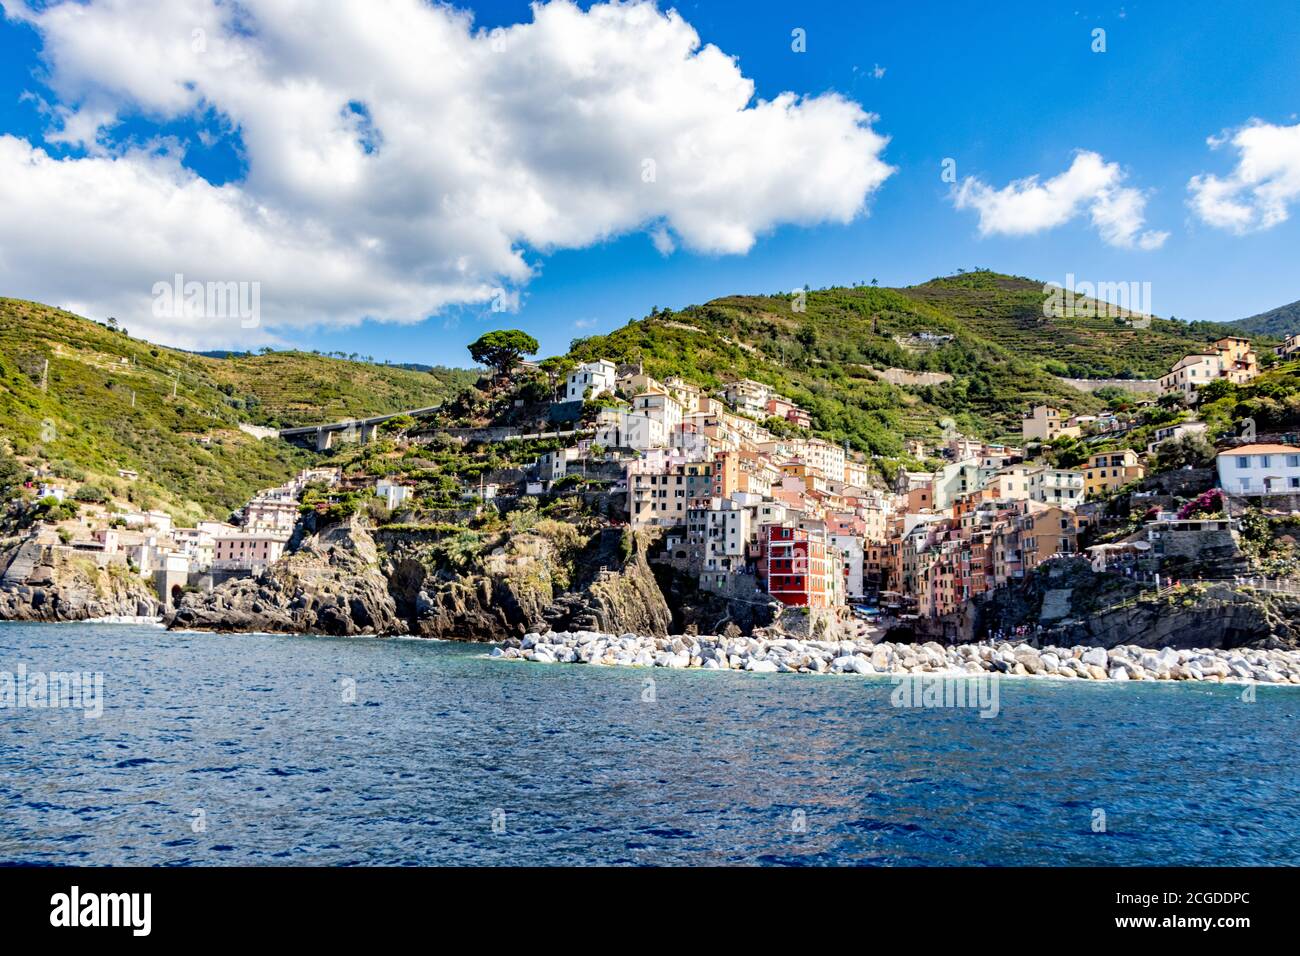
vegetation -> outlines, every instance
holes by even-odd
[[[1279,339],[1300,332],[1300,300],[1232,323],[1237,329],[1239,334],[1268,336]]]
[[[83,319],[65,311],[18,300],[0,298],[0,437],[8,440],[9,450],[0,456],[0,483],[12,488],[36,466],[140,508],[162,508],[180,519],[223,518],[259,489],[277,485],[316,457],[275,438],[259,439],[238,429],[240,424],[297,425],[434,405],[475,378],[473,372],[419,372],[289,351],[215,358],[162,347],[131,338],[123,330]],[[135,480],[119,475],[119,468],[139,473]]]
[[[905,438],[939,439],[944,418],[952,418],[960,431],[992,440],[1019,440],[1021,413],[1033,403],[1051,403],[1077,413],[1102,411],[1109,403],[1135,399],[1120,387],[1089,395],[1062,381],[1061,377],[1136,379],[1158,377],[1179,357],[1232,330],[1225,326],[1153,318],[1146,329],[1109,318],[1070,317],[1045,319],[1043,283],[979,270],[899,290],[862,286],[766,296],[732,296],[676,312],[661,309],[608,335],[575,340],[566,362],[600,359],[643,363],[647,372],[660,378],[675,374],[710,388],[742,375],[772,386],[811,412],[813,432],[862,451],[901,461]]]
[[[476,363],[489,366],[500,375],[506,374],[518,364],[522,356],[535,354],[540,346],[535,338],[521,330],[494,330],[483,335],[467,347],[471,356]]]

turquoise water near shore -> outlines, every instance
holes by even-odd
[[[846,865],[1071,864],[1300,864],[1300,774],[1296,767],[1300,688],[1259,687],[1253,704],[1232,686],[1003,680],[997,717],[985,720],[973,709],[895,709],[889,679],[505,663],[487,659],[485,646],[400,640],[172,633],[137,625],[0,625],[0,672],[103,672],[103,717],[88,720],[78,710],[0,708],[0,862],[44,864],[363,864],[367,865],[742,864]],[[1097,809],[1105,812],[1106,832],[1093,832]]]

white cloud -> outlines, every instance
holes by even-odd
[[[1190,207],[1207,224],[1240,234],[1272,227],[1289,218],[1289,205],[1300,200],[1300,124],[1289,126],[1273,125],[1256,120],[1228,134],[1206,140],[1213,149],[1229,144],[1238,151],[1238,164],[1226,178],[1205,174],[1194,176],[1188,183]]]
[[[488,304],[527,285],[539,255],[644,230],[661,253],[743,254],[766,232],[784,223],[847,222],[864,213],[867,201],[893,171],[880,157],[888,140],[871,127],[876,118],[837,94],[759,100],[734,60],[701,39],[679,15],[643,2],[598,5],[585,12],[567,0],[534,6],[533,21],[490,32],[474,29],[470,14],[416,0],[246,0],[237,6],[212,0],[98,0],[33,6],[2,0],[7,16],[29,22],[40,32],[53,92],[49,141],[85,147],[62,160],[14,137],[0,137],[0,289],[122,319],[131,329],[182,344],[247,344],[250,332],[190,322],[157,328],[148,312],[151,285],[180,271],[187,279],[262,282],[263,337],[289,326],[350,324],[364,318],[414,322],[447,305]],[[165,122],[183,117],[199,121],[197,141],[233,135],[248,167],[236,182],[215,186],[184,168],[184,142],[125,147],[113,137],[117,122],[127,115]]]
[[[1080,150],[1066,171],[1040,183],[1037,175],[1014,181],[1001,189],[994,189],[976,177],[968,177],[954,193],[955,208],[977,210],[981,235],[1027,236],[1052,229],[1086,213],[1104,241],[1112,246],[1148,250],[1159,248],[1168,237],[1168,232],[1144,231],[1146,197],[1139,189],[1122,185],[1126,177],[1118,163],[1106,163],[1098,153]]]

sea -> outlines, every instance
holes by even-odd
[[[950,866],[965,865],[1294,865],[1300,862],[1299,687],[1136,682],[1112,683],[1007,678],[997,684],[997,707],[901,705],[889,676],[767,674],[537,664],[492,660],[487,645],[423,640],[175,632],[136,624],[0,624],[0,864],[213,866],[604,865]]]

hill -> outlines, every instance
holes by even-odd
[[[1263,335],[1279,339],[1300,332],[1300,300],[1232,323],[1239,330],[1249,335]]]
[[[206,372],[219,387],[233,388],[236,394],[256,396],[259,404],[249,409],[249,420],[256,424],[284,427],[332,422],[351,417],[364,417],[435,405],[475,382],[481,373],[470,370],[432,367],[428,371],[339,359],[301,351],[278,351],[255,355],[236,356],[207,362]]]
[[[150,344],[64,311],[20,300],[0,299],[0,435],[29,465],[48,464],[54,473],[76,483],[86,483],[140,507],[161,507],[181,517],[223,517],[259,489],[277,484],[312,460],[312,456],[275,438],[260,440],[240,430],[239,425],[307,424],[436,404],[475,375],[466,371],[423,373],[297,352],[215,358]],[[120,477],[119,468],[138,472],[136,481]]]
[[[905,437],[938,438],[949,418],[964,432],[989,439],[1020,440],[1020,414],[1033,403],[1050,402],[1075,412],[1098,411],[1105,401],[1062,382],[1060,377],[1137,379],[1158,378],[1176,359],[1233,330],[1223,325],[1152,318],[1149,323],[1081,315],[1045,318],[1043,283],[981,270],[899,289],[861,287],[812,290],[800,295],[731,296],[675,312],[660,310],[607,335],[575,340],[569,357],[583,361],[599,357],[641,362],[658,378],[675,374],[709,387],[742,376],[772,384],[811,412],[815,430],[836,442],[849,441],[856,449],[892,458],[901,456]]]

